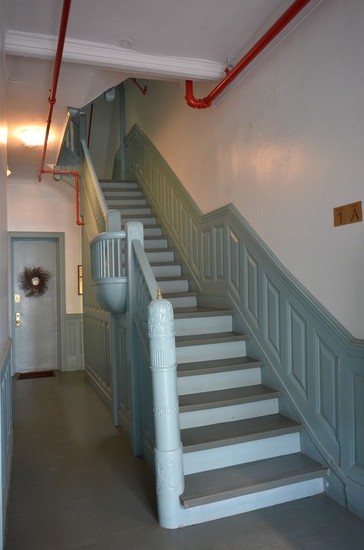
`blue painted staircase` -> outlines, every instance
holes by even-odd
[[[279,412],[279,392],[261,383],[261,362],[246,355],[246,336],[233,331],[233,310],[200,307],[197,293],[190,290],[190,280],[183,273],[182,266],[175,261],[175,255],[137,183],[101,181],[101,185],[109,209],[119,209],[123,222],[138,220],[144,224],[145,250],[163,297],[170,301],[174,309],[181,436],[183,451],[185,487],[180,499],[183,510],[183,525],[190,525],[314,495],[324,491],[326,468],[301,452],[300,437],[301,425]]]

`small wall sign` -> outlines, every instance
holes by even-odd
[[[335,227],[344,225],[363,221],[362,208],[362,200],[357,202],[353,203],[334,208],[334,225]]]

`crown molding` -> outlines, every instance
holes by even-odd
[[[108,69],[117,70],[140,76],[168,77],[199,80],[218,80],[224,76],[224,64],[202,59],[165,56],[156,56],[117,47],[107,44],[68,38],[65,42],[63,56],[63,62],[86,64]],[[48,35],[15,31],[9,30],[6,35],[5,42],[5,54],[28,57],[35,57],[39,59],[54,59],[57,46],[57,37]]]

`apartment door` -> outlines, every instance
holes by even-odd
[[[11,242],[12,297],[13,353],[13,366],[16,372],[24,372],[60,369],[60,318],[59,305],[60,301],[59,276],[59,250],[57,238],[21,236],[12,238]]]

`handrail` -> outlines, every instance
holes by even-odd
[[[143,246],[139,240],[132,240],[132,246],[137,260],[144,277],[150,296],[152,300],[156,298],[158,290],[158,285],[155,278],[149,262],[145,253]]]
[[[42,152],[40,168],[38,177],[38,181],[40,182],[44,171],[45,158],[47,149],[48,140],[52,119],[53,109],[56,102],[56,95],[60,70],[61,66],[64,46],[68,22],[71,5],[71,0],[64,0],[62,13],[57,47],[52,80],[48,101],[49,105],[46,130],[43,148]]]
[[[252,62],[288,25],[312,0],[296,0],[278,19],[255,44],[232,70],[226,70],[226,76],[205,98],[201,99],[195,98],[193,92],[193,83],[190,79],[186,81],[186,93],[185,98],[187,105],[193,108],[202,109],[209,108],[213,102],[230,84],[243,70],[249,66]]]
[[[85,190],[89,200],[100,232],[104,231],[107,223],[108,211],[108,207],[102,192],[97,175],[95,171],[87,145],[85,140],[81,140],[81,146],[84,160],[83,167],[83,182]]]

